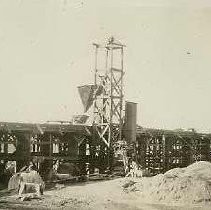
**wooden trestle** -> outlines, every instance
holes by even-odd
[[[94,170],[93,164],[97,167],[102,169],[104,161],[106,161],[106,154],[103,153],[103,147],[101,147],[101,151],[99,151],[99,145],[96,144],[91,137],[92,129],[93,128],[81,125],[63,124],[52,124],[48,123],[44,124],[15,123],[0,122],[0,154],[1,166],[10,161],[16,161],[16,165],[17,171],[27,164],[31,161],[36,164],[42,176],[47,179],[50,171],[57,162],[58,161],[76,164],[80,170],[80,174],[82,175],[87,173],[87,164],[89,169],[90,170]]]
[[[46,177],[57,161],[64,161],[77,164],[80,169],[80,173],[85,175],[87,172],[87,165],[89,165],[90,174],[96,167],[103,171],[107,168],[107,149],[102,141],[93,140],[92,135],[92,127],[82,125],[62,124],[52,124],[48,123],[44,124],[12,123],[0,122],[0,158],[1,164],[4,164],[8,161],[16,161],[17,171],[25,165],[32,161],[36,164],[43,176]],[[172,168],[186,166],[196,161],[202,160],[211,161],[211,134],[207,134],[192,132],[185,132],[149,129],[138,129],[135,145],[135,155],[138,162],[143,168],[149,169],[152,174],[162,173]]]
[[[136,156],[138,161],[143,168],[146,168],[153,174],[163,173],[170,169],[178,167],[185,167],[194,162],[199,161],[211,161],[211,134],[198,133],[190,131],[171,131],[165,130],[147,129],[143,129],[138,131],[137,135],[136,146]]]

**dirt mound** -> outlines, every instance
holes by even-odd
[[[151,200],[163,202],[171,202],[190,203],[207,202],[211,201],[211,163],[203,161],[199,161],[185,168],[178,168],[172,169],[168,171],[164,174],[160,174],[156,176],[148,178],[146,177],[139,179],[134,180],[136,183],[132,185],[131,184],[125,189],[126,183],[122,186],[125,191],[129,193],[133,192],[142,198],[147,200]],[[127,179],[125,182],[131,183],[131,180]]]

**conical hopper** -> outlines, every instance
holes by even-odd
[[[97,86],[95,85],[86,85],[82,86],[79,86],[78,89],[80,97],[82,101],[82,103],[84,107],[84,112],[87,112],[92,105],[93,104],[95,95],[100,95],[102,92],[102,88],[97,88]]]

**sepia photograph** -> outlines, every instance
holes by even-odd
[[[0,0],[0,179],[0,210],[55,210],[59,209],[74,210],[211,210],[211,56],[211,0],[57,0]]]

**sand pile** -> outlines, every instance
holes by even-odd
[[[148,201],[173,202],[188,203],[208,202],[211,201],[211,163],[205,161],[201,161],[193,164],[185,168],[176,168],[168,171],[164,174],[160,174],[156,176],[152,177],[142,177],[144,178],[134,180],[128,179],[125,182],[122,186],[125,191],[130,193],[134,192],[138,197],[145,199]]]

